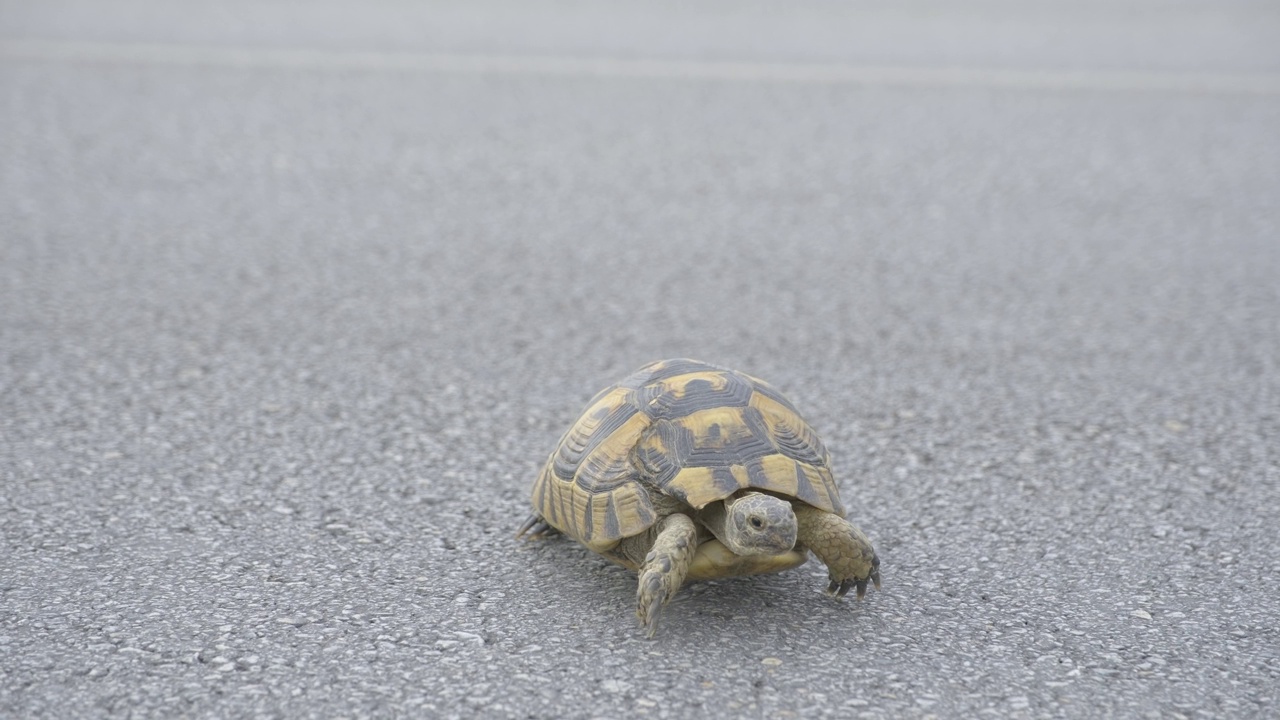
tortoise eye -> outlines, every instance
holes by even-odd
[[[760,529],[764,527],[764,522],[758,517],[752,517],[749,521],[753,528]]]

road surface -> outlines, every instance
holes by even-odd
[[[1280,15],[1270,3],[978,3],[739,5],[361,3],[2,2],[0,7],[0,716],[13,717],[1029,717],[1274,717],[1280,680],[1280,414]],[[645,641],[634,620],[634,577],[566,541],[513,542],[535,471],[592,393],[646,362],[690,355],[762,376],[786,391],[828,441],[846,503],[883,558],[884,589],[857,603],[826,598],[823,568],[689,586],[666,611],[658,638]]]

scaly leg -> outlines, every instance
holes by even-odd
[[[869,540],[859,529],[843,518],[800,502],[794,502],[794,508],[798,522],[797,543],[806,546],[828,566],[830,583],[827,592],[838,597],[844,597],[850,589],[856,587],[856,596],[860,599],[864,596],[869,580],[879,591],[880,585],[879,560]]]
[[[649,638],[656,632],[659,611],[672,599],[686,578],[690,563],[697,549],[697,527],[687,515],[673,514],[660,521],[657,527],[657,535],[640,569],[637,597],[637,615]]]

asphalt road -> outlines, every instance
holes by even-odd
[[[1270,3],[943,4],[762,6],[524,5],[340,4],[1,3],[0,21],[0,717],[687,717],[1275,717],[1280,676],[1280,132],[1280,15]],[[885,587],[859,603],[826,598],[823,568],[689,586],[666,611],[658,638],[645,641],[633,618],[634,577],[566,541],[513,542],[536,468],[595,390],[653,359],[684,355],[746,370],[783,388],[827,439],[851,514],[879,548]]]

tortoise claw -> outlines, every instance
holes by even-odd
[[[879,562],[878,557],[872,559],[872,568],[867,577],[859,578],[852,577],[840,579],[831,576],[827,593],[839,598],[843,598],[852,590],[856,589],[855,595],[858,600],[864,599],[869,584],[873,584],[877,591],[881,589],[881,578],[879,570]]]
[[[848,578],[850,579],[838,580],[832,579],[827,589],[827,593],[838,598],[843,598],[848,594],[850,590],[855,590],[855,597],[860,600],[865,597],[870,578],[858,579]],[[878,590],[880,585],[877,581],[875,584]]]
[[[643,600],[638,604],[637,611],[637,616],[644,630],[646,638],[652,639],[656,634],[660,612],[663,605],[662,599],[658,597],[653,597],[647,603]]]
[[[653,638],[657,630],[659,617],[663,607],[670,598],[668,590],[664,585],[665,574],[649,569],[641,570],[637,599],[636,614],[647,638]]]
[[[557,533],[558,531],[546,522],[543,518],[535,514],[527,518],[523,524],[518,528],[515,537],[518,539],[523,538],[527,540],[538,539],[552,535]]]

